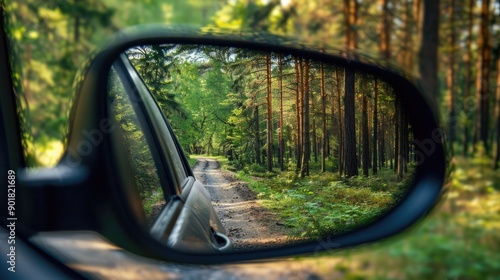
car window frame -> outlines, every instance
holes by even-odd
[[[131,103],[142,130],[155,165],[161,186],[159,186],[163,191],[163,195],[167,204],[176,194],[169,185],[173,184],[168,179],[171,175],[166,171],[169,169],[164,166],[164,160],[160,157],[161,151],[160,146],[155,135],[151,121],[147,114],[142,97],[140,95],[135,85],[128,74],[126,67],[121,59],[117,59],[112,66],[124,88],[127,95]]]
[[[133,86],[134,94],[140,99],[144,114],[148,116],[148,121],[150,122],[151,132],[157,146],[158,152],[153,154],[161,161],[162,168],[164,172],[165,180],[160,182],[165,183],[164,187],[168,188],[172,195],[181,195],[186,184],[189,180],[189,177],[194,177],[184,153],[181,148],[177,138],[165,115],[159,106],[156,100],[137,71],[128,58],[125,53],[121,53],[118,59],[123,66],[126,72],[127,78]],[[173,150],[175,154],[179,157],[180,166],[183,172],[181,178],[175,169],[173,160],[168,155],[168,150]],[[171,143],[166,139],[165,137],[171,138]],[[157,124],[151,123],[156,120]]]

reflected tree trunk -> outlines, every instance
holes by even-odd
[[[255,147],[255,151],[256,163],[260,165],[261,163],[262,165],[261,154],[261,146],[262,146],[261,142],[260,133],[260,123],[259,110],[259,106],[255,104],[253,118],[254,125],[255,141],[256,139]]]
[[[377,161],[378,153],[377,154],[378,137],[378,92],[377,77],[374,77],[374,94],[373,101],[374,101],[373,108],[373,143],[372,147],[373,155],[372,170],[374,176],[377,172]]]
[[[282,58],[281,54],[278,54],[278,84],[280,100],[279,129],[279,160],[280,170],[284,172],[284,151],[285,147],[284,146],[283,131],[284,127],[283,116],[283,86],[282,67],[283,69],[282,62]]]
[[[320,63],[320,90],[321,96],[322,114],[321,112],[322,118],[322,143],[321,154],[322,152],[321,159],[321,172],[325,172],[326,171],[326,167],[327,147],[327,130],[326,107],[326,96],[325,92],[324,73],[324,68],[323,63]],[[332,118],[333,118],[334,114],[332,111]],[[332,105],[332,110],[333,112],[333,107]]]
[[[273,157],[272,150],[273,152],[272,129],[273,131],[272,122],[272,99],[271,78],[272,80],[271,73],[271,55],[269,52],[266,56],[266,61],[267,83],[267,170],[271,172],[273,167]]]
[[[296,135],[296,170],[300,170],[301,168],[302,143],[301,138],[302,140],[301,117],[302,103],[301,94],[301,90],[302,86],[300,74],[301,62],[297,57],[294,57],[295,76],[296,86],[296,122],[297,126]]]
[[[302,114],[303,118],[303,140],[301,169],[300,173],[302,177],[309,176],[310,145],[310,118],[309,105],[310,99],[309,76],[309,60],[305,59],[303,67],[303,110]]]
[[[370,160],[369,145],[369,138],[368,115],[368,109],[366,92],[362,92],[362,127],[361,131],[362,139],[362,163],[363,175],[365,176],[369,176],[369,164]]]
[[[355,75],[354,71],[350,68],[346,66],[344,73],[345,86],[344,107],[344,125],[345,129],[344,136],[344,142],[345,174],[347,178],[358,175],[358,167],[356,153],[356,131],[355,108]]]
[[[338,116],[337,120],[338,124],[338,133],[337,137],[338,145],[337,143],[338,149],[337,147],[338,153],[338,171],[341,176],[344,174],[344,166],[345,162],[344,157],[344,139],[343,118],[341,102],[341,94],[342,94],[340,86],[339,70],[336,66],[335,71],[335,79],[337,91],[336,97],[337,105]]]

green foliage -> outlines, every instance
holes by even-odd
[[[48,1],[42,2],[30,0],[10,1],[5,5],[9,19],[8,30],[11,35],[12,50],[16,52],[13,61],[15,66],[13,68],[17,91],[26,102],[20,102],[24,112],[21,116],[26,125],[23,124],[24,135],[28,154],[28,165],[55,165],[55,160],[45,160],[44,156],[57,158],[63,150],[57,145],[46,145],[55,141],[63,143],[68,122],[68,112],[75,89],[72,85],[77,69],[81,66],[94,45],[90,41],[90,36],[109,24],[112,14],[111,10],[94,0],[75,1]],[[50,150],[51,146],[58,147],[54,150]]]
[[[496,279],[500,272],[499,254],[500,242],[500,235],[498,231],[492,232],[480,227],[471,228],[461,223],[452,216],[443,213],[439,213],[426,221],[424,225],[403,240],[389,246],[382,252],[378,252],[377,257],[373,259],[377,274],[383,278],[393,276],[389,278],[420,279]],[[468,222],[474,223],[474,219],[480,219],[481,215],[469,216]]]
[[[191,168],[194,168],[195,164],[196,166],[197,160],[197,159],[192,157],[188,156],[188,161]]]
[[[381,184],[380,178],[364,177],[351,178],[347,180],[341,180],[337,174],[330,173],[316,174],[306,178],[299,178],[295,172],[283,172],[267,176],[264,167],[257,165],[251,165],[238,172],[238,178],[249,183],[249,187],[256,193],[260,203],[267,208],[281,217],[285,226],[291,228],[292,238],[315,238],[331,234],[343,233],[369,223],[394,206],[397,202],[399,197],[393,194],[407,189],[395,180],[394,172],[389,170],[381,170],[382,173],[386,173],[387,180],[383,189],[374,187]]]
[[[195,0],[166,2],[161,0],[149,0],[145,2],[128,0],[85,0],[63,1],[16,0],[18,1],[5,1],[7,20],[7,30],[11,44],[14,85],[18,94],[19,112],[23,134],[23,140],[28,166],[48,166],[56,164],[63,151],[67,129],[69,112],[76,89],[74,81],[81,79],[79,72],[94,51],[101,47],[114,32],[126,26],[148,23],[185,23],[187,19],[193,25],[205,25],[211,20],[211,16],[219,9],[219,0]]]

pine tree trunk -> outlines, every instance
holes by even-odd
[[[449,141],[452,148],[455,141],[456,127],[457,124],[455,108],[455,94],[454,90],[455,82],[455,73],[454,69],[455,65],[455,46],[456,42],[455,35],[455,21],[454,23],[455,11],[454,13],[455,5],[454,0],[450,0],[449,15],[449,27],[450,31],[449,42],[449,47],[450,51],[449,56],[447,72],[447,78],[446,80],[447,84],[448,96],[449,100],[448,109],[448,133]]]
[[[301,119],[302,102],[301,95],[301,89],[302,87],[300,70],[302,66],[298,58],[294,57],[295,72],[296,84],[296,120],[297,124],[296,145],[296,170],[300,170],[301,168],[302,143],[301,138],[302,140]]]
[[[497,170],[499,166],[500,156],[500,55],[498,55],[497,58],[497,72],[496,85],[497,83],[496,92],[496,106],[495,110],[496,126],[496,136],[495,143],[496,141],[495,150],[493,164],[493,170]],[[496,48],[500,50],[500,47]]]
[[[307,58],[304,62],[303,75],[304,80],[303,87],[304,87],[303,94],[304,94],[303,103],[303,149],[301,167],[301,177],[309,176],[309,171],[310,149],[310,119],[309,104],[310,100],[309,77],[309,61]]]
[[[378,144],[379,142],[379,149],[378,147],[379,153],[379,167],[381,168],[386,166],[385,146],[385,119],[384,114],[381,114],[382,119],[381,119],[379,135],[379,139]]]
[[[393,158],[395,158],[394,165],[394,170],[398,172],[399,163],[400,143],[400,113],[399,100],[398,95],[395,95],[395,99],[394,104],[395,104],[394,123],[394,154]]]
[[[342,107],[341,104],[341,91],[340,86],[339,69],[335,67],[335,76],[337,92],[337,97],[336,99],[337,103],[338,119],[337,117],[338,127],[338,133],[337,137],[338,143],[338,169],[339,175],[343,175],[344,173],[345,160],[344,155],[344,136]]]
[[[491,54],[491,36],[489,30],[489,14],[490,0],[483,0],[481,8],[480,39],[479,37],[479,61],[478,73],[476,83],[476,92],[477,96],[476,101],[476,111],[475,142],[482,144],[487,154],[488,154],[490,150],[488,138],[489,122],[489,101],[490,97],[489,90],[490,68]]]
[[[345,173],[347,178],[358,175],[358,167],[356,153],[356,134],[355,105],[355,74],[353,70],[346,66],[344,74],[345,84],[344,109],[344,125],[345,129],[344,136],[344,145]]]
[[[278,82],[280,101],[280,110],[279,131],[279,160],[280,170],[284,172],[284,151],[285,147],[284,146],[283,131],[284,127],[283,116],[283,87],[282,78],[283,80],[282,73],[282,59],[281,54],[278,54],[278,69],[279,73]]]
[[[438,53],[439,31],[439,0],[423,0],[424,7],[423,16],[423,24],[420,48],[419,53],[419,70],[423,88],[429,95],[432,99],[433,104],[437,104],[438,86]]]
[[[472,42],[473,12],[475,0],[468,0],[468,17],[467,34],[465,55],[464,59],[465,69],[465,84],[463,106],[463,110],[466,116],[466,120],[464,126],[464,134],[463,149],[462,154],[466,157],[469,151],[470,135],[470,126],[469,119],[470,113],[469,111],[472,106],[470,106],[472,101],[470,98],[471,94],[472,74],[472,48],[471,50]]]
[[[327,145],[327,123],[326,114],[326,101],[324,77],[324,68],[323,63],[320,63],[320,89],[322,105],[322,152],[321,159],[322,157],[321,168],[321,172],[325,172],[326,170]],[[332,111],[332,119],[334,115]]]
[[[356,121],[358,121],[357,126],[356,124],[357,129],[356,134],[357,132],[357,156],[359,157],[357,161],[358,165],[358,169],[361,168],[362,160],[363,159],[362,156],[362,132],[361,132],[363,127],[362,118]],[[358,131],[359,129],[359,133]],[[361,106],[362,108],[362,105]]]
[[[403,179],[404,165],[405,158],[404,153],[404,135],[403,137],[404,132],[402,128],[403,126],[403,114],[401,109],[399,105],[400,105],[400,99],[396,97],[396,125],[397,129],[396,134],[397,139],[396,142],[397,146],[396,153],[396,164],[397,162],[396,168],[398,181],[401,181]]]
[[[374,92],[373,119],[373,142],[372,149],[373,153],[372,172],[374,176],[377,172],[377,159],[378,155],[377,148],[378,142],[377,144],[378,138],[378,92],[377,77],[375,77],[374,82]]]
[[[253,115],[254,123],[254,130],[256,142],[255,145],[255,149],[256,163],[260,165],[262,164],[261,155],[261,150],[260,150],[262,145],[261,143],[260,132],[260,128],[259,126],[260,122],[259,115],[259,106],[255,104],[254,111],[254,117]]]
[[[365,176],[369,176],[369,165],[370,161],[369,144],[368,111],[367,99],[366,94],[367,93],[363,92],[362,103],[362,132],[361,130],[362,138],[362,163],[363,175]]]
[[[272,147],[273,143],[272,138],[272,129],[273,131],[272,122],[272,102],[271,79],[271,60],[269,52],[266,56],[266,61],[267,83],[267,170],[271,173],[273,166],[273,160]]]
[[[382,22],[380,28],[380,44],[379,46],[381,54],[383,58],[388,60],[391,56],[390,49],[390,45],[391,19],[390,17],[391,13],[389,9],[389,0],[380,0],[380,4],[382,7],[382,12],[381,16],[382,18]]]
[[[319,162],[318,161],[318,150],[316,130],[316,119],[314,103],[314,99],[312,95],[312,93],[310,93],[311,95],[310,100],[310,104],[311,108],[310,109],[312,117],[312,143],[314,158],[315,163]]]

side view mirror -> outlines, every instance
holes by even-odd
[[[387,64],[380,64],[361,55],[337,53],[289,44],[275,37],[237,37],[198,33],[173,34],[161,27],[125,35],[95,56],[82,76],[72,112],[67,151],[56,168],[21,172],[22,201],[34,206],[22,214],[27,226],[35,231],[60,230],[94,230],[125,249],[144,256],[170,261],[205,264],[268,258],[343,248],[380,240],[401,232],[424,217],[436,203],[443,192],[446,164],[443,132],[438,123],[437,113],[406,74]]]

